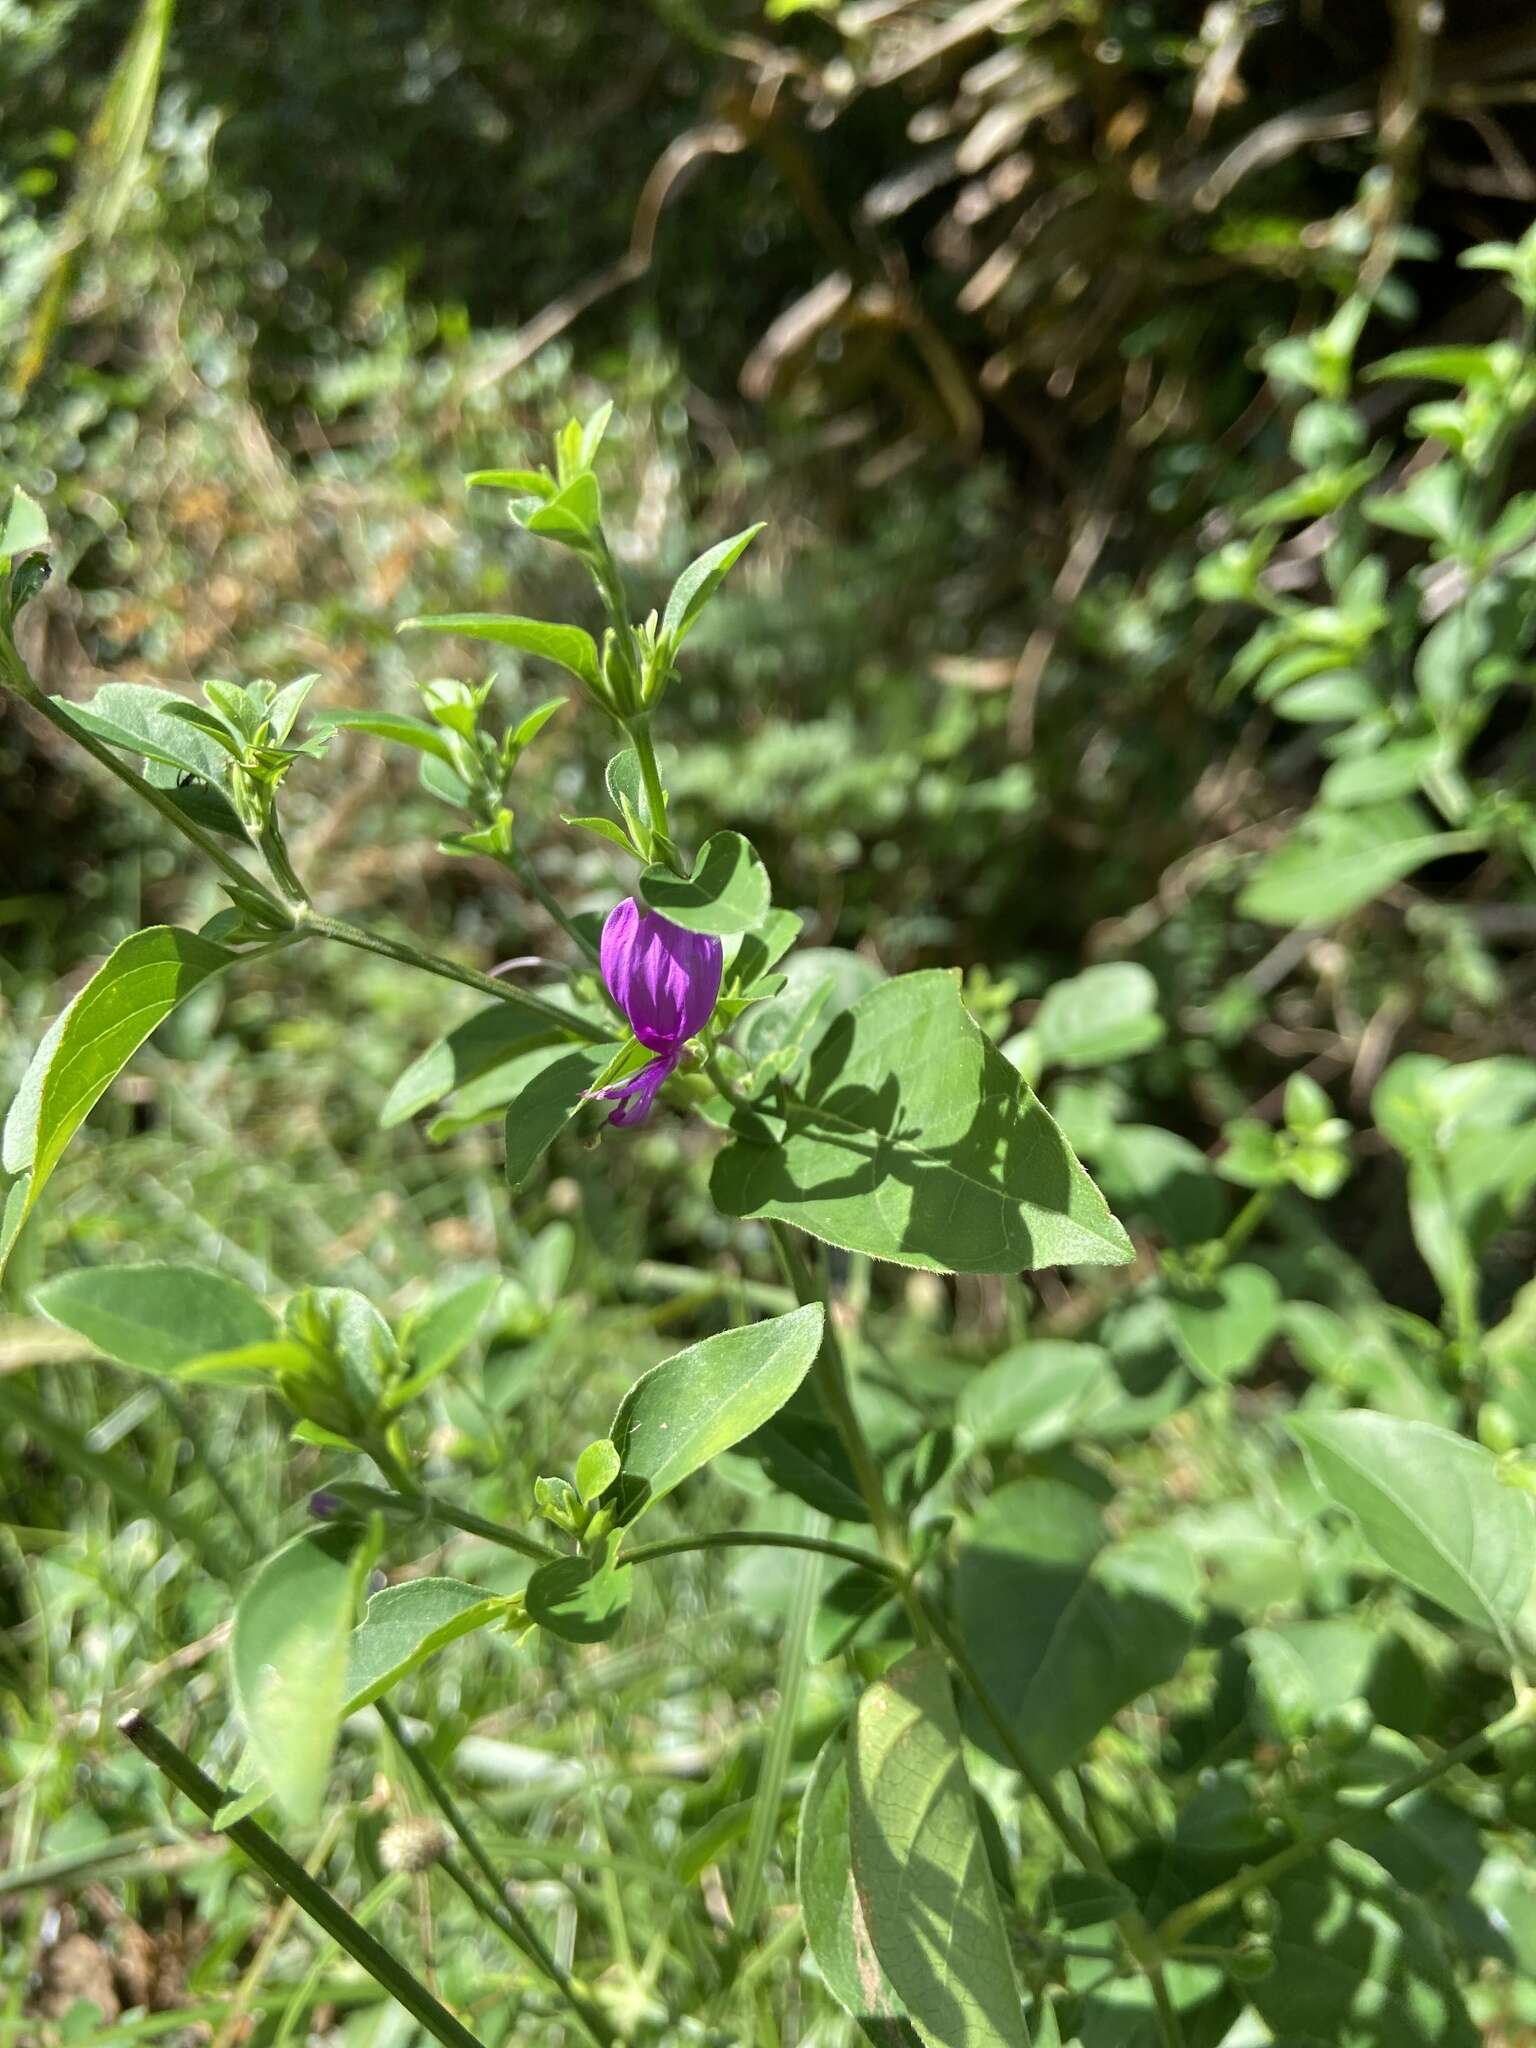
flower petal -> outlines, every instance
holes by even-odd
[[[676,1068],[680,1057],[680,1051],[662,1055],[622,1082],[591,1092],[589,1099],[616,1100],[622,1105],[608,1119],[612,1125],[620,1127],[643,1122],[650,1113],[660,1088]]]

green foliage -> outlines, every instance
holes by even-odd
[[[0,307],[52,344],[0,431],[17,490],[0,541],[4,810],[9,1329],[0,1374],[6,1900],[0,2027],[127,2046],[141,2020],[55,2006],[53,1900],[89,1928],[103,1871],[143,1930],[199,1930],[180,2022],[274,2047],[320,2025],[379,2048],[402,2015],[295,1927],[273,1946],[266,1896],[210,1841],[162,1849],[163,1797],[111,1734],[102,1702],[141,1701],[251,1812],[272,1792],[296,1853],[415,1969],[484,2041],[830,2038],[846,2012],[872,2041],[1148,2047],[1512,2039],[1532,2020],[1530,1622],[1536,1073],[1521,1004],[1532,905],[1529,716],[1536,238],[1461,251],[1478,296],[1450,297],[1468,207],[1438,130],[1504,59],[1481,21],[1386,57],[1434,146],[1299,131],[1260,16],[1218,8],[1195,30],[1159,2],[1096,33],[920,9],[667,11],[641,25],[608,101],[612,25],[598,8],[365,11],[342,39],[318,17],[117,20],[90,5],[31,10],[1,92]],[[643,1131],[603,1130],[590,1091],[638,1070],[594,969],[600,920],[623,891],[726,944],[722,995]],[[1375,75],[1380,23],[1292,24],[1297,73]],[[406,1887],[379,1801],[444,1814],[448,1860]],[[111,764],[153,808],[143,833],[118,823]],[[654,159],[636,255],[609,271]],[[577,680],[569,701],[526,687],[551,660]]]

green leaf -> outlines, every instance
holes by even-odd
[[[386,741],[402,744],[434,757],[450,767],[454,766],[456,758],[453,748],[438,725],[414,715],[381,711],[332,711],[319,714],[311,723],[315,733],[328,734],[338,730],[360,731]]]
[[[622,1624],[631,1596],[632,1568],[615,1563],[616,1531],[591,1555],[564,1557],[535,1569],[524,1591],[528,1615],[537,1625],[568,1641],[585,1644],[609,1639]]]
[[[1207,1289],[1194,1296],[1170,1295],[1166,1301],[1169,1319],[1180,1348],[1196,1372],[1208,1382],[1229,1382],[1242,1376],[1261,1356],[1277,1331],[1282,1299],[1278,1284],[1268,1271],[1249,1263],[1226,1266]]]
[[[49,532],[46,516],[40,506],[20,487],[13,489],[3,528],[0,532],[0,558],[10,558],[33,550],[45,548],[49,545]]]
[[[84,1268],[58,1275],[34,1291],[34,1305],[50,1319],[83,1336],[116,1364],[151,1373],[170,1374],[205,1354],[231,1351],[275,1338],[277,1325],[262,1301],[242,1283],[222,1273],[195,1266],[151,1263],[116,1267]]]
[[[425,1051],[396,1079],[378,1117],[382,1128],[391,1128],[525,1053],[535,1045],[550,1041],[550,1027],[537,1017],[508,1004],[494,1002],[454,1028]]]
[[[555,494],[554,480],[545,471],[522,469],[487,469],[470,473],[465,478],[466,486],[500,488],[524,495],[530,495],[546,500]]]
[[[707,1462],[761,1426],[781,1408],[804,1379],[821,1345],[824,1311],[814,1303],[783,1315],[716,1334],[669,1358],[641,1377],[621,1400],[610,1434],[622,1460],[621,1519],[629,1524]]]
[[[562,822],[568,826],[594,833],[627,854],[633,854],[634,850],[624,830],[612,820],[601,816],[567,816],[562,814]]]
[[[265,1561],[241,1596],[235,1614],[230,1651],[234,1698],[256,1763],[288,1818],[301,1825],[313,1821],[321,1802],[345,1700],[349,1648],[358,1589],[351,1533],[333,1528],[300,1536]]]
[[[1086,1494],[1058,1479],[1029,1479],[1007,1484],[989,1498],[966,1529],[956,1568],[956,1613],[969,1653],[1020,1742],[1039,1770],[1049,1774],[1071,1763],[1120,1708],[1177,1673],[1191,1644],[1200,1583],[1193,1558],[1182,1544],[1170,1536],[1141,1536],[1107,1544],[1098,1510]],[[991,1724],[978,1720],[974,1733],[982,1746],[1007,1761]]]
[[[46,1034],[23,1077],[4,1126],[3,1159],[7,1171],[31,1176],[14,1227],[19,1228],[75,1131],[130,1058],[165,1018],[210,976],[230,964],[236,956],[224,948],[175,927],[157,926],[135,933],[118,946]]]
[[[604,1438],[589,1444],[577,1459],[574,1476],[577,1492],[583,1505],[592,1506],[618,1477],[621,1469],[621,1460],[617,1449],[611,1439]]]
[[[507,1185],[515,1191],[523,1185],[542,1154],[569,1121],[620,1047],[615,1043],[573,1045],[561,1043],[527,1052],[508,1064],[504,1072],[509,1093],[505,1127]]]
[[[1513,1656],[1513,1631],[1536,1567],[1536,1505],[1526,1493],[1500,1484],[1496,1458],[1477,1444],[1437,1425],[1358,1410],[1296,1418],[1290,1425],[1323,1492],[1353,1515],[1366,1539],[1392,1573],[1458,1617],[1492,1633]]]
[[[849,1832],[855,1884],[877,1963],[923,2034],[946,2048],[1029,2048],[1021,1997],[973,1794],[964,1767],[959,1727],[942,1658],[933,1652],[919,1649],[864,1691],[856,1711],[848,1752]]]
[[[956,1422],[981,1446],[1009,1446],[1023,1453],[1040,1452],[1085,1432],[1084,1426],[1100,1402],[1120,1391],[1107,1353],[1096,1344],[1044,1339],[1027,1342],[1000,1356],[966,1382],[957,1407]]]
[[[1413,794],[1444,753],[1444,743],[1436,736],[1392,741],[1366,754],[1336,760],[1322,777],[1321,796],[1326,804],[1338,810],[1380,803]]]
[[[764,522],[759,522],[708,550],[694,561],[678,578],[669,597],[662,623],[662,631],[672,642],[674,649],[682,644],[729,571],[764,526]]]
[[[450,1367],[474,1340],[502,1284],[500,1275],[494,1271],[475,1275],[413,1312],[402,1333],[402,1342],[411,1367],[409,1380],[393,1390],[395,1406],[403,1398],[411,1398]]]
[[[638,893],[647,906],[688,931],[723,936],[749,931],[768,915],[772,896],[767,871],[746,838],[729,830],[712,836],[700,851],[691,875],[685,878],[662,864],[646,868],[638,878]]]
[[[1315,810],[1299,829],[1262,863],[1239,897],[1239,910],[1263,922],[1291,926],[1327,925],[1359,909],[1432,858],[1476,844],[1470,834],[1436,832],[1419,806],[1407,801],[1344,811]]]
[[[188,704],[179,694],[148,685],[117,682],[104,685],[87,704],[61,706],[69,719],[103,741],[139,756],[143,760],[218,785],[228,764],[224,749],[177,715],[176,707]]]
[[[397,631],[433,631],[491,642],[544,658],[564,668],[594,690],[599,684],[599,667],[596,646],[591,636],[582,629],[509,615],[463,613],[413,618],[402,622]]]
[[[346,1717],[380,1697],[446,1645],[493,1622],[509,1611],[508,1597],[487,1594],[484,1588],[448,1577],[427,1577],[389,1586],[369,1599],[362,1621],[353,1629],[348,1647],[341,1718]]]
[[[881,983],[835,1020],[817,1045],[789,1120],[737,1115],[732,1141],[716,1159],[711,1186],[717,1205],[729,1216],[778,1218],[835,1244],[903,1264],[941,1271],[1008,1272],[1054,1264],[1122,1264],[1133,1256],[1130,1243],[1043,1106],[965,1011],[956,975],[935,969]]]
[[[1483,2035],[1472,2023],[1443,1944],[1437,1916],[1393,1882],[1361,1851],[1336,1843],[1314,1859],[1282,1877],[1270,1889],[1279,1916],[1272,1937],[1277,1967],[1247,1991],[1251,2003],[1269,2028],[1284,2038],[1313,2038],[1331,2048],[1476,2048]]]
[[[875,1619],[891,1606],[898,1596],[889,1575],[864,1566],[851,1566],[835,1574],[822,1588],[812,1621],[806,1654],[811,1663],[825,1662],[844,1654],[865,1637]]]
[[[1081,1068],[1103,1065],[1145,1050],[1162,1041],[1166,1028],[1157,1013],[1157,985],[1148,970],[1135,962],[1123,961],[1094,966],[1071,979],[1054,984],[1041,1003],[1033,1025],[1042,1064]]]
[[[823,1746],[806,1789],[800,1811],[796,1863],[796,1888],[808,1946],[828,1989],[877,2048],[917,2048],[919,2038],[875,1956],[851,1864],[848,1773],[844,1738],[837,1734]]]
[[[545,502],[526,521],[526,530],[583,550],[594,540],[601,522],[601,498],[598,480],[591,470],[583,470],[574,475],[556,495]]]

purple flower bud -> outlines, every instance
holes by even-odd
[[[600,946],[601,971],[608,989],[625,1014],[638,1041],[657,1056],[646,1067],[615,1086],[596,1091],[598,1097],[621,1101],[611,1120],[616,1126],[644,1121],[661,1086],[678,1065],[684,1047],[708,1022],[719,996],[724,954],[719,939],[690,932],[627,898],[617,904],[605,923]]]

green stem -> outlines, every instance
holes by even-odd
[[[609,1033],[600,1025],[523,990],[442,957],[425,952],[408,942],[393,939],[346,921],[306,909],[300,915],[301,929],[355,948],[385,957],[441,978],[448,979],[536,1015],[552,1027],[595,1043],[608,1043]]]
[[[1536,1718],[1536,1693],[1532,1691],[1508,1712],[1418,1770],[1405,1775],[1368,1801],[1327,1826],[1288,1845],[1260,1863],[1249,1866],[1234,1877],[1210,1889],[1168,1915],[1156,1932],[1164,1949],[1180,1946],[1193,1929],[1239,1902],[1245,1895],[1267,1886],[1322,1849],[1385,1815],[1394,1804],[1482,1752],[1505,1735]]]
[[[445,1502],[433,1494],[391,1492],[362,1485],[348,1484],[343,1497],[364,1507],[375,1506],[385,1511],[426,1517],[459,1529],[539,1563],[551,1562],[567,1554],[511,1528]]]
[[[263,1875],[315,1921],[445,2048],[482,2048],[476,2037],[272,1838],[252,1819],[233,1821],[224,1832]],[[229,1796],[141,1713],[134,1710],[117,1723],[120,1732],[211,1821]]]
[[[170,792],[153,786],[100,739],[73,721],[35,681],[8,637],[0,632],[0,677],[39,715],[75,742],[168,822],[185,839],[196,847],[224,876],[249,895],[262,900],[277,927],[292,923],[290,912],[249,869],[231,855],[215,837],[181,811]]]
[[[1243,1247],[1267,1213],[1273,1201],[1273,1190],[1260,1189],[1249,1196],[1227,1228],[1221,1240],[1224,1256],[1229,1260]]]
[[[442,1860],[445,1872],[492,1923],[559,1992],[587,2032],[604,2048],[611,2048],[615,2038],[606,2021],[563,1970],[530,1921],[510,1897],[492,1861],[462,1813],[426,1752],[414,1741],[387,1700],[380,1698],[374,1705],[396,1745],[420,1779],[425,1790],[490,1887],[491,1898],[483,1900],[477,1888],[449,1857]]]
[[[548,916],[565,934],[591,964],[599,963],[598,947],[567,913],[537,875],[529,858],[515,850],[507,855],[496,855],[497,862],[531,894]]]
[[[676,871],[682,872],[681,863],[668,833],[666,792],[660,776],[648,714],[641,714],[626,722],[626,728],[638,758],[653,829],[658,836],[658,852]]]
[[[668,1556],[720,1548],[767,1547],[817,1553],[892,1579],[895,1584],[904,1582],[905,1575],[893,1562],[874,1553],[837,1540],[806,1534],[775,1531],[745,1531],[733,1530],[655,1541],[624,1552],[623,1562],[631,1565],[652,1562]]]
[[[813,1371],[821,1396],[844,1444],[881,1551],[905,1584],[910,1570],[905,1543],[890,1510],[879,1469],[852,1401],[845,1361],[835,1328],[832,1307],[814,1281],[789,1228],[773,1220],[768,1226],[781,1264],[795,1296],[802,1305],[821,1304],[825,1312],[822,1340]]]

